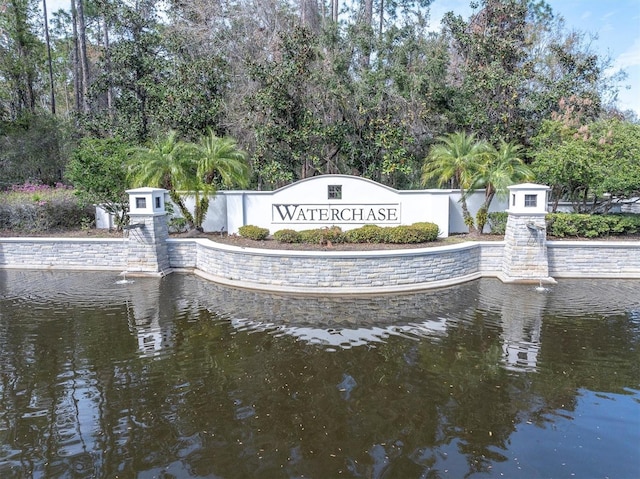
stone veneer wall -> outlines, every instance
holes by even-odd
[[[548,241],[547,246],[549,269],[549,276],[557,278],[627,278],[640,279],[640,241]]]
[[[497,277],[501,271],[505,245],[502,241],[472,242],[456,245],[409,250],[391,250],[376,252],[317,252],[258,250],[217,244],[205,239],[168,239],[166,245],[170,268],[190,270],[220,283],[265,290],[321,294],[332,293],[346,294],[407,291],[456,284],[483,276]],[[116,239],[0,238],[0,268],[90,270],[111,270],[121,272],[128,268],[128,243]],[[585,241],[549,241],[547,245],[549,272],[550,277],[636,278],[640,280],[640,241],[621,242]]]
[[[127,265],[127,243],[116,239],[82,239],[60,238],[0,238],[0,268],[39,269],[101,270],[124,271]]]
[[[170,239],[168,243],[172,268],[191,269],[204,276],[221,283],[266,290],[324,294],[333,292],[342,294],[405,291],[450,285],[481,277],[482,275],[495,276],[501,268],[503,242],[478,242],[447,246],[405,250],[389,250],[373,252],[320,252],[263,250],[216,244],[207,240]]]

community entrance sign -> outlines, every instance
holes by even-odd
[[[234,234],[240,226],[249,224],[268,228],[271,233],[281,229],[301,230],[323,227],[340,226],[344,231],[370,224],[385,226],[407,225],[419,222],[431,222],[438,225],[442,236],[447,236],[449,231],[449,190],[396,190],[364,178],[346,175],[321,175],[300,181],[271,192],[247,191],[230,191],[223,193],[226,203],[227,231]]]

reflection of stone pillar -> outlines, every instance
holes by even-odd
[[[503,363],[507,369],[522,371],[534,371],[537,366],[537,361],[541,345],[541,331],[544,311],[549,297],[548,293],[537,291],[535,287],[518,285],[499,285],[491,281],[481,281],[478,297],[480,301],[479,306],[490,311],[500,311],[501,338],[503,355]]]
[[[167,241],[169,235],[165,207],[164,196],[167,190],[154,188],[140,188],[126,191],[130,197],[130,224],[125,227],[129,232],[127,267],[126,275],[157,275],[162,276],[170,272]]]
[[[544,185],[528,184],[509,186],[510,196],[507,224],[505,234],[505,245],[502,268],[499,278],[504,282],[533,282],[556,283],[549,275],[546,241],[546,216],[547,192],[550,188]]]
[[[547,294],[539,292],[532,288],[524,293],[508,295],[508,299],[503,303],[502,314],[502,330],[503,350],[506,367],[511,369],[532,371],[536,369],[538,355],[541,345],[540,341],[543,311],[546,303]]]
[[[162,296],[160,284],[157,279],[140,279],[129,286],[128,289],[131,294],[130,310],[133,316],[129,318],[129,325],[130,329],[137,339],[139,351],[142,356],[149,357],[159,355],[163,349],[169,349],[173,346],[172,339],[172,320],[161,321],[161,304]]]

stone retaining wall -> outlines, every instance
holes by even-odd
[[[122,240],[110,239],[81,239],[59,238],[0,238],[0,268],[45,269],[96,270],[107,270],[122,271],[127,268],[127,243]]]
[[[493,276],[500,269],[502,242],[472,242],[456,245],[406,250],[390,250],[371,252],[320,252],[263,250],[216,244],[207,240],[188,240],[174,239],[168,241],[170,261],[173,268],[188,268],[217,282],[259,289],[323,294],[338,292],[344,294],[354,293],[392,291],[405,291],[450,285],[481,277],[484,271]],[[194,257],[191,245],[195,245],[196,253]]]
[[[547,250],[550,276],[557,278],[640,278],[640,241],[623,241],[619,242],[607,241],[549,241],[547,245]]]
[[[373,252],[319,252],[264,250],[237,247],[215,243],[205,239],[167,239],[166,244],[170,268],[174,270],[188,270],[220,283],[255,289],[310,294],[354,294],[407,291],[452,285],[485,276],[497,277],[502,269],[505,243],[501,241],[471,242],[447,246],[405,250],[389,250]],[[91,270],[111,270],[120,272],[126,270],[128,265],[128,242],[110,239],[22,238],[1,238],[0,243],[0,268]],[[550,277],[631,278],[640,279],[640,242],[566,241],[546,242]]]

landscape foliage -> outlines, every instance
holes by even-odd
[[[338,226],[297,231],[290,229],[284,229],[274,232],[273,239],[283,243],[298,243],[328,245],[343,243],[415,244],[435,241],[439,234],[439,228],[436,224],[427,222],[421,222],[408,225],[382,227],[375,225],[365,225],[361,227],[344,231]],[[260,232],[260,239],[266,239],[270,231],[253,226],[249,227],[240,227],[239,235],[255,240]]]
[[[470,17],[446,13],[438,30],[429,21],[431,0],[328,2],[304,0],[249,0],[244,2],[73,0],[74,12],[57,11],[42,19],[41,1],[23,0],[6,4],[0,22],[4,40],[0,56],[0,190],[28,181],[51,185],[70,180],[84,201],[98,201],[123,214],[122,184],[167,187],[189,229],[202,227],[210,193],[230,186],[273,189],[313,175],[336,173],[362,176],[399,189],[443,187],[461,190],[465,224],[482,233],[492,199],[511,182],[532,180],[552,186],[552,201],[571,200],[576,212],[604,212],[611,200],[640,195],[640,127],[636,114],[617,110],[614,102],[625,75],[611,68],[611,59],[594,53],[589,34],[569,29],[546,1],[482,0],[473,3]],[[473,217],[465,208],[465,193],[484,188],[486,201]],[[188,211],[174,193],[180,189],[195,199],[195,211]],[[450,149],[464,139],[471,154]],[[453,171],[446,162],[457,157],[461,161]]]
[[[21,185],[13,185],[6,191],[0,193],[0,230],[12,230],[18,232],[42,232],[50,230],[59,230],[80,228],[93,226],[95,219],[95,208],[80,201],[71,188],[62,184],[58,184],[53,187],[34,183],[26,183]]]

